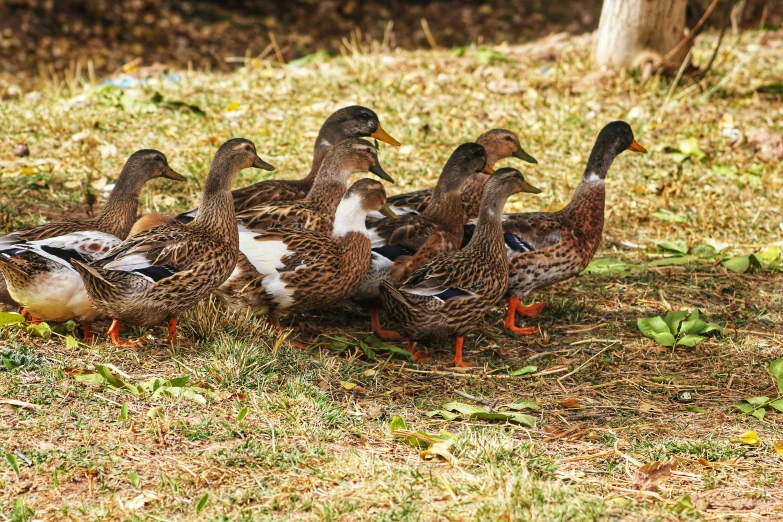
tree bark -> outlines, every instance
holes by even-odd
[[[616,69],[649,67],[651,62],[655,62],[655,69],[660,64],[665,72],[674,73],[679,69],[689,52],[691,45],[686,45],[663,64],[663,59],[685,36],[685,27],[687,0],[604,0],[596,40],[594,52],[596,66]]]

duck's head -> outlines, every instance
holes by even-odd
[[[399,147],[399,142],[391,136],[383,129],[375,112],[368,108],[361,106],[355,105],[340,109],[329,116],[323,125],[316,143],[316,147],[335,145],[344,139],[362,137],[371,137],[388,144]]]
[[[492,174],[487,182],[485,190],[501,192],[507,196],[522,192],[536,194],[543,192],[529,183],[528,183],[520,171],[514,168],[506,168],[499,169]]]
[[[372,211],[379,211],[385,216],[392,218],[398,218],[386,203],[386,194],[383,184],[373,179],[364,178],[357,181],[347,190],[336,210],[333,232],[333,237],[342,237],[351,232],[357,232],[367,236],[366,219],[367,214]]]
[[[529,163],[537,164],[537,160],[522,149],[518,136],[514,132],[504,129],[492,129],[479,136],[476,142],[485,148],[487,156],[487,163],[490,167],[494,167],[495,163],[500,160],[510,157],[514,157]]]
[[[473,175],[479,173],[491,174],[495,171],[487,163],[487,155],[484,147],[476,143],[471,142],[460,145],[452,154],[443,169],[436,187],[439,191],[451,192],[460,190],[465,182]]]
[[[398,217],[386,203],[386,194],[385,187],[379,181],[367,178],[363,178],[355,182],[346,193],[343,199],[357,196],[361,203],[362,210],[368,213],[372,211],[377,211],[388,217],[395,219]]]
[[[257,153],[255,145],[252,141],[242,138],[233,138],[223,143],[216,153],[213,164],[220,164],[225,170],[236,172],[251,167],[271,171],[276,170],[273,166],[260,158]]]
[[[375,146],[366,140],[359,138],[349,138],[340,142],[331,149],[325,158],[322,168],[327,170],[331,176],[342,178],[346,181],[351,174],[358,172],[369,172],[384,180],[394,183],[393,179],[384,171],[379,162]]]
[[[628,123],[619,120],[610,123],[603,127],[598,136],[591,152],[584,175],[587,180],[604,180],[615,157],[627,150],[643,153],[648,152],[645,148],[635,141],[632,129]]]
[[[123,192],[138,192],[145,183],[153,178],[164,177],[174,180],[181,181],[186,180],[183,176],[172,169],[169,165],[166,157],[162,152],[151,149],[143,149],[135,152],[129,157],[124,166],[117,181],[116,190]]]

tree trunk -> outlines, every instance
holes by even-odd
[[[685,25],[687,0],[604,0],[595,45],[595,65],[617,69],[622,68],[642,68],[649,67],[652,61],[656,67],[662,63],[663,59],[685,36]],[[688,54],[691,45],[686,45],[662,65],[665,72],[672,73],[678,70]]]

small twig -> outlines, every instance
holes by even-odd
[[[692,48],[691,48],[683,61],[665,97],[664,102],[664,106],[671,96],[674,90],[683,76],[684,72],[687,67],[689,63],[690,56],[692,55]]]
[[[718,4],[718,0],[713,0],[700,19],[689,32],[687,36],[682,40],[671,50],[663,57],[662,65],[666,64],[672,58],[678,54],[685,46],[690,44],[701,31],[704,24]]]
[[[437,49],[438,47],[436,42],[431,32],[426,18],[421,18],[421,24],[425,34],[425,36],[432,49]]]
[[[711,69],[715,60],[717,56],[723,39],[728,28],[729,24],[724,24],[722,28],[714,51],[708,63],[705,68],[701,74],[702,78],[706,76]]]
[[[270,40],[275,52],[278,62],[282,64],[286,64],[276,39],[274,33],[270,31],[269,34]]]
[[[614,343],[606,345],[604,348],[591,357],[581,365],[570,372],[558,378],[558,382],[559,382],[568,377],[576,373],[605,351],[610,347],[618,342],[614,342]]]
[[[474,396],[460,390],[453,390],[452,392],[455,394],[472,401],[482,404],[490,404],[490,401]]]
[[[33,464],[34,463],[19,450],[15,450],[14,453],[16,456],[20,458],[27,463],[28,466],[32,466]]]
[[[491,412],[498,404],[500,401],[500,399],[496,398],[486,407],[487,412]]]

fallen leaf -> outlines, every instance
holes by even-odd
[[[137,510],[142,508],[149,502],[157,499],[158,497],[156,493],[150,492],[145,492],[140,494],[124,504],[125,508],[129,510]]]
[[[459,463],[457,459],[449,450],[454,441],[453,437],[440,442],[436,442],[426,449],[427,450],[422,451],[420,455],[423,460],[429,460],[435,457],[441,457],[453,466],[455,466]]]
[[[783,440],[778,440],[773,443],[773,446],[776,452],[781,456],[783,456]]]
[[[573,398],[569,398],[557,404],[562,407],[568,409],[581,409],[585,407],[577,400]]]
[[[673,471],[677,469],[678,462],[675,457],[671,457],[669,461],[656,461],[645,464],[638,470],[634,477],[633,482],[635,488],[640,490],[649,491],[657,491],[656,483],[669,477]]]
[[[36,410],[41,409],[41,406],[27,402],[15,399],[0,398],[0,404],[4,404],[18,407],[32,409]]]
[[[150,409],[147,413],[147,417],[152,418],[164,417],[165,416],[163,407],[161,406],[151,407]]]
[[[732,442],[737,443],[749,445],[756,445],[760,442],[758,436],[755,431],[750,431],[746,432],[738,437],[732,440]]]
[[[663,413],[663,410],[659,407],[653,404],[647,402],[641,401],[638,406],[638,411],[642,413]]]

